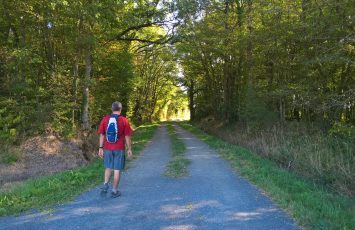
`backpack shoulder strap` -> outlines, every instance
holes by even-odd
[[[121,115],[115,114],[110,114],[110,118],[116,118],[118,122],[118,117]]]
[[[112,114],[111,113],[110,118],[116,118],[117,130],[118,128],[118,122],[119,124],[118,119],[121,115],[117,114]]]

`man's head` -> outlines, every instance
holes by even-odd
[[[122,109],[122,104],[120,102],[116,101],[112,103],[112,107],[110,108],[112,108],[112,112],[120,112]]]

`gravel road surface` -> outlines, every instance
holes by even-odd
[[[211,149],[204,143],[191,134],[181,128],[176,126],[179,135],[187,147],[186,157],[191,161],[188,177],[178,179],[168,178],[163,175],[166,166],[171,157],[170,152],[170,142],[166,127],[162,125],[158,129],[150,144],[146,147],[141,156],[131,164],[128,170],[123,173],[120,188],[122,196],[114,199],[100,196],[100,191],[98,187],[82,194],[70,203],[57,206],[47,211],[27,213],[17,216],[12,216],[0,218],[0,229],[121,229],[160,229],[165,230],[214,229],[299,229],[292,219],[259,190],[247,181],[236,174],[225,160],[221,159],[216,152]]]

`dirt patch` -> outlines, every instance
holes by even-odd
[[[78,140],[63,141],[52,135],[40,136],[31,138],[26,141],[20,146],[21,156],[18,161],[10,165],[4,164],[0,164],[0,190],[5,190],[13,184],[27,179],[50,174],[61,171],[70,169],[87,164],[89,162],[84,159],[82,149],[82,142]]]

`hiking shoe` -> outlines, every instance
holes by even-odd
[[[109,188],[109,187],[108,183],[105,183],[101,188],[101,193],[107,193],[107,192]]]
[[[111,194],[111,198],[115,198],[120,196],[121,194],[121,192],[119,191],[113,192],[112,190]]]

